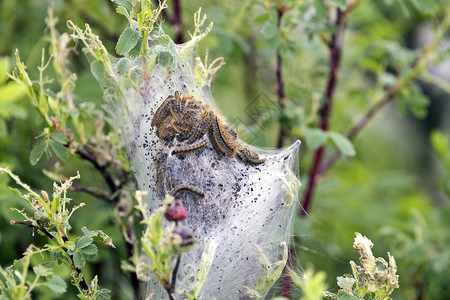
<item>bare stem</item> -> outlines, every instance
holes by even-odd
[[[325,95],[325,101],[319,110],[320,122],[320,127],[323,131],[327,131],[329,127],[329,120],[332,108],[337,81],[337,75],[341,59],[342,45],[342,41],[346,23],[345,14],[341,9],[337,8],[337,15],[335,23],[336,30],[331,39],[329,44],[330,56],[330,62],[328,78]],[[320,174],[319,170],[325,149],[324,145],[315,151],[313,163],[309,173],[309,180],[303,201],[299,211],[300,215],[305,216],[307,214],[312,202],[314,190]]]
[[[96,155],[88,150],[86,151],[79,148],[74,152],[77,154],[83,159],[89,161],[94,167],[96,169],[101,173],[105,180],[111,192],[114,193],[121,189],[127,180],[125,171],[122,170],[122,175],[118,183],[116,183],[114,176],[108,171],[109,163],[103,163],[105,164],[100,163]],[[93,191],[90,191],[92,195],[97,196],[101,196],[98,198],[105,200],[103,195],[97,193],[93,193]],[[108,202],[113,204],[116,203],[116,199],[111,199],[108,196]],[[88,192],[86,187],[83,191]]]
[[[112,200],[110,198],[108,194],[101,191],[99,191],[93,188],[81,186],[76,184],[73,184],[71,188],[75,191],[79,191],[84,192],[91,195],[95,197],[103,200],[108,203],[112,204]]]
[[[174,28],[175,39],[175,43],[180,44],[184,42],[183,25],[181,17],[181,0],[174,0],[174,11],[172,20],[172,24]]]
[[[281,110],[285,109],[286,105],[285,93],[283,76],[282,69],[282,62],[283,64],[280,46],[276,49],[276,68],[277,88],[276,88],[278,100]],[[279,137],[277,143],[277,148],[281,148],[283,145],[285,139],[288,135],[290,130],[280,125]],[[277,23],[278,31],[280,31],[281,22],[284,12],[284,10],[280,3],[277,3]]]
[[[395,95],[399,89],[400,84],[395,84],[390,88],[384,96],[383,99],[374,104],[367,112],[348,132],[347,137],[349,140],[353,140],[357,135],[375,115],[380,109],[393,100]],[[320,167],[318,170],[318,174],[321,175],[327,172],[331,168],[334,163],[342,154],[339,150],[336,150]]]
[[[174,269],[173,268],[171,282],[168,288],[167,287],[167,291],[169,295],[169,299],[173,300],[175,299],[173,295],[174,295],[176,284],[177,275],[179,268],[181,260],[181,253],[177,258]]]

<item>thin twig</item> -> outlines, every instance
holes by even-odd
[[[171,282],[169,287],[167,290],[167,291],[169,295],[169,299],[173,300],[175,299],[173,296],[173,295],[175,291],[177,275],[179,268],[181,260],[181,253],[177,258],[176,263],[173,270],[172,275]]]
[[[12,220],[11,223],[12,225],[17,224],[26,226],[40,231],[46,235],[48,237],[53,240],[55,240],[55,237],[45,229],[42,225],[38,226],[36,226],[32,224],[27,222],[17,221]],[[62,248],[70,258],[72,262],[72,267],[73,267],[77,277],[78,276],[83,273],[82,272],[79,268],[75,267],[74,262],[73,256],[68,253],[68,249],[64,247],[62,247]],[[82,279],[80,283],[80,287],[84,290],[88,291],[89,289],[84,277],[82,277]],[[64,235],[67,238],[63,241],[69,241],[64,233]]]
[[[395,95],[399,89],[399,85],[395,84],[390,88],[384,96],[383,99],[374,104],[360,120],[348,131],[347,138],[352,141],[357,135],[374,116],[380,109],[393,100]],[[334,163],[342,154],[339,150],[336,150],[320,167],[318,170],[318,175],[322,175],[328,171]]]
[[[51,239],[54,239],[54,236],[50,233],[43,227],[42,226],[38,227],[27,222],[17,221],[13,220],[10,222],[12,226],[13,225],[17,224],[26,226],[30,228],[36,229],[40,231],[45,234],[45,235]]]
[[[325,100],[319,112],[320,120],[320,127],[323,131],[327,131],[329,126],[329,120],[332,108],[337,81],[337,75],[341,59],[342,45],[342,41],[346,23],[345,13],[341,9],[337,8],[337,15],[335,23],[336,30],[329,44],[330,54],[330,65],[327,84],[326,87]],[[315,152],[312,166],[309,173],[309,180],[303,201],[299,211],[300,215],[304,216],[307,215],[313,196],[314,190],[320,174],[319,171],[325,148],[325,146],[320,146]]]
[[[122,177],[119,183],[116,183],[112,174],[108,171],[109,163],[102,164],[99,162],[96,155],[87,151],[82,150],[80,149],[76,149],[75,153],[79,155],[83,159],[89,161],[94,167],[96,169],[101,173],[105,180],[108,186],[112,193],[117,192],[125,184],[127,180],[125,171],[122,172]],[[109,202],[116,203],[115,199],[113,199]]]
[[[72,184],[71,190],[84,192],[91,195],[95,197],[103,200],[110,204],[113,204],[113,202],[110,198],[108,194],[97,190],[93,188],[81,186],[76,184]]]

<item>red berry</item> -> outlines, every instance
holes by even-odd
[[[187,216],[187,212],[186,208],[182,205],[181,201],[175,201],[175,204],[170,206],[166,209],[165,216],[166,219],[170,221],[176,221],[174,222],[183,221]]]

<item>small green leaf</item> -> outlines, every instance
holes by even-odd
[[[128,10],[129,10],[129,11],[133,9],[133,4],[126,0],[111,0],[115,3],[124,7]]]
[[[329,0],[334,3],[341,9],[345,9],[347,4],[346,5],[346,0]]]
[[[331,140],[335,145],[342,153],[344,156],[348,156],[350,157],[355,155],[356,153],[352,143],[351,142],[348,138],[336,132],[328,132],[328,135]]]
[[[82,248],[81,253],[85,256],[92,256],[97,254],[98,252],[98,250],[96,246],[97,245],[91,244],[86,247]]]
[[[53,291],[57,293],[62,293],[66,292],[67,285],[65,281],[61,278],[58,276],[53,276],[51,279],[46,282],[47,287],[48,287]]]
[[[10,70],[10,62],[8,58],[4,57],[3,57],[1,58],[0,59],[0,84],[1,84],[7,80],[7,72],[11,71]]]
[[[124,55],[131,51],[136,45],[138,43],[140,36],[140,32],[136,31],[129,27],[127,27],[120,36],[118,41],[116,45],[116,51],[118,55]]]
[[[67,144],[68,141],[67,140],[66,136],[61,132],[52,132],[50,135],[51,138],[57,142],[63,145]]]
[[[137,57],[140,53],[142,46],[143,42],[141,37],[139,37],[139,39],[135,47],[133,49],[132,48],[128,54],[129,56],[133,57]]]
[[[102,288],[99,292],[99,297],[106,299],[111,299],[110,295],[109,295],[111,291],[111,290],[104,288]]]
[[[353,286],[355,283],[355,279],[343,276],[339,276],[338,278],[337,276],[337,284],[338,286],[346,291],[351,291]]]
[[[52,139],[51,139],[49,143],[53,151],[61,161],[65,161],[69,158],[69,154],[68,149],[59,143]]]
[[[165,52],[159,52],[157,58],[157,63],[165,67],[166,66],[167,66],[171,63],[172,59],[172,58],[169,52],[163,51]]]
[[[255,24],[259,24],[267,22],[269,20],[270,16],[268,13],[264,13],[260,15],[255,18],[254,21]]]
[[[411,2],[416,8],[418,12],[422,12],[427,14],[431,14],[436,13],[439,9],[440,7],[436,0],[411,0]]]
[[[276,26],[275,22],[270,21],[266,23],[265,24],[262,29],[262,33],[265,38],[268,39],[272,38],[273,37],[277,34],[278,30],[277,26]]]
[[[91,63],[91,70],[93,74],[100,83],[104,78],[106,73],[104,65],[101,61],[97,60],[96,60]]]
[[[320,129],[307,129],[305,130],[306,134],[306,142],[308,146],[309,147],[313,150],[314,150],[325,144],[328,138],[327,133]]]
[[[54,260],[56,261],[60,259],[61,257],[62,259],[62,252],[58,251],[51,251],[50,253],[50,257]]]
[[[123,15],[128,19],[129,22],[131,18],[129,13],[126,8],[122,6],[118,6],[116,9],[116,13]]]
[[[314,6],[316,11],[316,15],[319,20],[324,19],[327,17],[328,9],[323,0],[315,0],[314,2]]]
[[[81,249],[86,247],[93,243],[93,239],[90,237],[86,236],[82,236],[75,239],[75,247]]]
[[[424,95],[421,88],[416,84],[411,84],[409,87],[411,95],[411,103],[410,107],[411,111],[415,116],[419,118],[423,118],[427,116],[428,110],[427,109],[429,104],[429,100],[427,96]]]
[[[26,93],[26,89],[23,86],[16,82],[12,81],[9,82],[1,86],[0,87],[0,102],[11,102],[16,101],[23,97]]]
[[[173,41],[174,40],[170,40],[168,45],[169,51],[169,53],[173,56],[171,57],[175,57],[177,56],[177,52],[175,44]]]
[[[84,235],[85,236],[91,238],[92,238],[98,235],[98,232],[94,231],[91,231],[85,227],[84,228],[83,226],[82,231]]]
[[[73,254],[73,261],[76,268],[81,268],[85,265],[85,261],[83,257],[79,251],[75,251]]]
[[[338,300],[363,300],[363,299],[356,296],[350,295],[342,291],[339,291],[337,297]]]
[[[439,156],[441,160],[447,164],[450,164],[450,147],[448,137],[445,136],[442,132],[435,130],[433,130],[430,135],[430,137],[431,143],[434,149]]]
[[[41,138],[34,144],[30,153],[29,159],[31,164],[34,165],[38,162],[42,155],[46,150],[48,146],[48,145],[46,142],[45,138]]]
[[[41,273],[45,268],[41,265],[38,265],[33,267],[33,272],[37,275]]]
[[[0,116],[4,117],[5,118],[13,117],[21,119],[25,118],[27,114],[27,111],[21,106],[13,102],[1,102],[0,100]]]

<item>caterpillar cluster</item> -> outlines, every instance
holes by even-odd
[[[230,157],[236,157],[243,162],[247,164],[256,166],[265,162],[265,158],[260,158],[258,154],[244,146],[238,139],[236,132],[222,121],[220,117],[202,101],[191,96],[180,96],[178,91],[173,95],[169,95],[158,108],[154,115],[151,123],[156,129],[156,135],[167,142],[171,142],[175,139],[181,143],[185,143],[186,147],[173,150],[172,154],[194,151],[207,145],[209,140],[216,152],[222,155]]]

